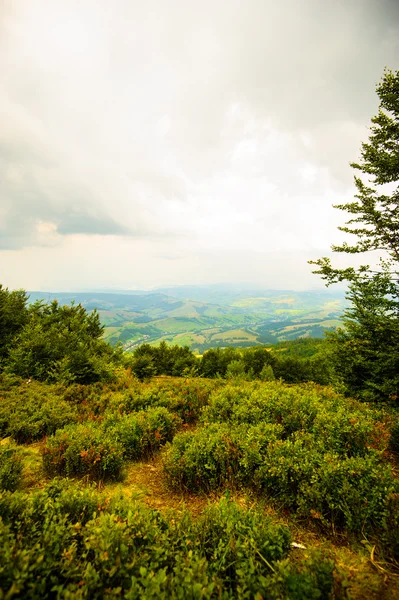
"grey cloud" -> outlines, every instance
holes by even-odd
[[[187,204],[203,185],[209,190],[217,177],[233,178],[238,173],[252,185],[253,178],[264,178],[276,187],[275,201],[296,194],[320,196],[327,186],[340,192],[347,189],[352,176],[348,166],[368,134],[366,127],[377,105],[374,88],[385,65],[395,68],[399,57],[399,3],[395,0],[339,0],[329,3],[318,0],[288,0],[278,3],[271,0],[204,0],[200,3],[193,0],[116,0],[112,4],[104,0],[38,0],[34,3],[16,0],[0,7],[0,109],[3,126],[0,132],[0,228],[4,248],[48,243],[35,232],[38,221],[55,222],[58,234],[107,234],[138,237],[193,235],[193,230],[167,208],[170,201]],[[326,172],[325,178],[312,183],[302,179],[298,170],[312,164]],[[234,151],[242,141],[253,144],[254,152],[233,162]],[[286,139],[280,148],[274,147],[266,123]],[[242,118],[229,118],[232,105],[240,106]],[[299,140],[303,133],[313,142],[306,146]],[[166,117],[171,127],[156,127]]]

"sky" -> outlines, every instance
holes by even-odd
[[[395,0],[201,0],[0,0],[0,283],[12,289],[48,291],[75,291],[93,289],[150,289],[166,285],[247,282],[277,289],[317,289],[324,285],[306,261],[331,255],[330,246],[343,240],[337,227],[345,223],[345,214],[331,206],[354,198],[353,171],[348,163],[358,158],[361,142],[367,141],[371,116],[379,109],[375,88],[385,68],[399,69],[399,2]],[[344,258],[334,256],[334,265],[341,265]]]

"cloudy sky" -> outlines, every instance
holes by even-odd
[[[386,66],[399,69],[399,2],[395,0],[201,0],[0,0],[0,282],[11,288],[55,290],[151,288],[167,284],[231,282],[255,282],[268,287],[299,289],[323,286],[306,261],[328,254],[331,243],[341,240],[337,227],[345,216],[331,205],[353,197],[353,174],[348,162],[357,158],[361,142],[367,140],[369,122],[379,103],[374,89]]]

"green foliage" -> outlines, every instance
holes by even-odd
[[[198,419],[201,410],[208,402],[209,397],[213,390],[223,384],[223,382],[217,381],[210,381],[189,378],[184,380],[159,380],[156,382],[143,384],[127,391],[122,399],[118,399],[117,405],[119,410],[126,412],[137,411],[149,407],[162,406],[175,413],[186,424],[195,423]]]
[[[224,498],[216,505],[208,508],[199,520],[198,529],[202,548],[209,563],[217,576],[224,581],[223,592],[239,590],[243,597],[253,597],[256,593],[261,594],[260,589],[266,587],[266,577],[261,575],[274,570],[271,565],[287,556],[292,538],[286,527],[275,525],[260,512],[246,509]]]
[[[207,491],[227,486],[248,486],[309,518],[317,519],[322,526],[341,528],[356,532],[379,532],[388,547],[393,548],[394,529],[399,536],[398,523],[387,525],[391,501],[399,491],[399,485],[382,459],[388,446],[390,433],[385,423],[379,421],[379,414],[364,405],[348,400],[328,389],[309,384],[293,387],[277,383],[242,383],[238,386],[228,385],[213,393],[201,416],[204,426],[195,431],[177,435],[167,449],[164,459],[164,471],[170,486],[195,491]]]
[[[357,268],[351,267],[340,269],[333,268],[328,257],[311,263],[320,267],[316,272],[329,284],[344,280],[349,282],[348,299],[353,303],[344,316],[342,330],[329,335],[337,372],[342,378],[348,393],[366,400],[387,400],[396,401],[399,397],[399,285],[398,269],[399,257],[398,241],[399,225],[399,190],[397,186],[399,179],[399,73],[386,70],[377,90],[380,101],[379,113],[372,119],[371,132],[368,143],[363,143],[360,162],[351,166],[372,180],[367,184],[362,177],[354,177],[357,190],[356,200],[336,207],[350,214],[350,219],[341,230],[355,237],[356,241],[351,245],[345,242],[340,246],[332,246],[333,251],[350,254],[361,254],[372,251],[380,253],[380,263],[374,268],[364,264]],[[382,186],[389,183],[396,183],[396,189],[389,195]]]
[[[86,477],[99,481],[120,479],[123,465],[123,450],[121,446],[112,436],[108,435],[100,428],[94,424],[85,424],[83,425],[71,425],[59,430],[43,444],[41,450],[44,470],[47,475],[52,476],[57,475]]]
[[[18,451],[13,447],[8,445],[4,446],[0,446],[0,490],[6,490],[13,491],[17,489],[21,481],[22,475],[22,465],[21,458],[18,454]]]
[[[245,370],[245,363],[241,360],[232,360],[228,365],[226,371],[226,379],[244,379],[246,375]]]
[[[142,411],[119,417],[112,413],[108,416],[108,420],[104,422],[104,428],[123,448],[124,456],[130,459],[137,459],[149,456],[153,454],[163,445],[167,442],[172,440],[178,426],[182,424],[178,416],[172,413],[163,407],[153,407]]]
[[[164,473],[170,486],[176,489],[184,489],[196,491],[208,491],[216,489],[229,483],[234,484],[239,468],[240,451],[236,444],[239,437],[238,430],[234,431],[226,424],[212,424],[202,428],[196,432],[185,432],[177,435],[163,457],[164,463]]]
[[[28,443],[52,434],[58,429],[77,420],[78,416],[78,409],[60,397],[61,390],[54,386],[48,386],[35,382],[22,384],[18,387],[14,386],[1,392],[2,398],[0,405],[0,435],[6,437],[10,436],[18,443]]]
[[[0,284],[0,369],[8,357],[9,353],[15,338],[24,327],[28,319],[28,313],[26,305],[28,298],[27,294],[21,290],[11,292]]]
[[[273,381],[275,380],[275,376],[272,368],[271,365],[264,365],[260,373],[259,378],[263,381]]]
[[[218,504],[208,508],[198,520],[193,520],[187,512],[180,515],[172,513],[167,519],[156,512],[126,501],[108,502],[105,496],[91,489],[84,490],[67,481],[64,485],[57,481],[35,495],[15,494],[0,494],[0,591],[5,597],[42,598],[153,598],[240,598],[313,598],[328,597],[331,591],[333,564],[321,556],[314,555],[291,563],[289,556],[291,536],[286,527],[274,524],[260,511],[243,508],[225,498]]]
[[[157,373],[157,368],[154,362],[154,360],[151,354],[144,354],[144,353],[134,357],[132,364],[132,369],[134,373],[140,381],[145,381],[143,380],[149,379]]]
[[[4,364],[6,371],[25,378],[32,378],[42,381],[70,383],[72,382],[89,383],[100,380],[110,380],[114,377],[113,370],[115,365],[120,359],[120,352],[115,350],[101,339],[103,328],[100,323],[96,310],[89,315],[81,305],[60,306],[55,300],[50,304],[36,302],[24,311],[18,328],[11,323],[6,323],[6,333],[7,355]],[[26,297],[20,292],[19,303],[26,302]]]
[[[177,345],[169,346],[163,340],[159,346],[152,346],[149,344],[144,344],[138,347],[133,353],[132,370],[141,381],[148,379],[155,375],[183,376],[188,374],[195,375],[197,368],[197,360],[194,354],[187,346],[181,347]]]
[[[226,348],[224,349],[218,348],[207,350],[203,355],[200,364],[200,374],[206,377],[215,377],[219,376],[225,378],[229,363],[234,361],[241,360],[241,352],[235,348]]]

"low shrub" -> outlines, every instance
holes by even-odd
[[[397,419],[392,428],[389,443],[390,449],[399,454],[399,419]]]
[[[64,483],[57,481],[30,497],[24,494],[0,494],[0,591],[4,597],[43,598],[89,598],[98,599],[106,597],[178,599],[185,598],[245,598],[296,599],[329,597],[332,587],[332,570],[334,566],[321,556],[310,559],[289,561],[291,534],[285,526],[275,524],[260,511],[246,509],[225,498],[218,504],[209,508],[195,521],[187,512],[163,517],[156,511],[124,501],[107,503],[104,496],[93,489],[84,491],[70,482]]]
[[[100,428],[89,424],[84,425],[72,425],[66,427],[47,439],[41,448],[44,472],[50,476],[58,475],[71,476],[86,476],[93,480],[120,479],[123,463],[123,449],[115,439],[105,434]]]
[[[350,531],[368,533],[387,530],[387,520],[390,516],[390,500],[395,494],[399,494],[399,483],[392,475],[391,468],[381,465],[380,461],[373,455],[365,457],[353,457],[342,460],[338,455],[326,454],[322,463],[309,480],[302,483],[298,491],[297,502],[299,512],[320,520],[322,524],[332,525],[336,528],[345,528]],[[399,529],[397,524],[396,534],[399,539]],[[391,530],[394,525],[391,520]]]
[[[264,453],[258,469],[254,472],[253,485],[256,489],[265,493],[270,497],[276,499],[286,507],[296,509],[302,483],[311,481],[314,474],[323,462],[323,456],[317,449],[314,437],[310,434],[303,432],[299,432],[287,440],[278,439],[269,443]]]
[[[176,435],[172,444],[168,446],[163,458],[163,465],[164,473],[169,484],[172,488],[200,491],[208,491],[216,489],[229,483],[234,485],[239,471],[239,464],[242,454],[238,445],[238,441],[241,432],[238,427],[235,431],[226,424],[211,424],[193,432],[186,432]]]
[[[123,400],[119,404],[119,408],[126,413],[142,410],[151,407],[160,406],[164,407],[173,412],[182,419],[183,422],[188,424],[195,423],[198,419],[203,407],[207,405],[212,391],[224,384],[224,382],[203,380],[199,379],[160,379],[155,382],[138,384],[125,392]]]
[[[17,489],[22,479],[22,465],[21,458],[18,454],[18,452],[14,447],[7,445],[3,446],[0,446],[0,490],[6,490],[13,491]]]
[[[226,424],[218,424],[214,423],[205,426],[194,432],[185,432],[177,435],[167,449],[163,457],[163,469],[170,487],[198,491],[209,491],[228,484],[231,486],[252,485],[255,474],[264,461],[264,456],[270,443],[277,440],[282,434],[282,426],[266,423],[255,425],[240,424],[233,428]]]
[[[109,415],[104,424],[104,429],[121,445],[125,456],[131,459],[137,459],[149,456],[153,454],[163,445],[168,441],[171,441],[177,429],[181,424],[181,419],[163,407],[154,407],[124,416],[113,415]]]
[[[31,382],[5,392],[0,407],[0,436],[10,436],[18,443],[28,443],[41,439],[45,436],[53,434],[57,430],[77,420],[78,416],[77,409],[62,398],[61,391],[55,386],[48,386],[35,382]]]
[[[364,456],[372,450],[383,452],[388,446],[389,431],[383,423],[378,421],[378,413],[367,406],[344,398],[328,388],[322,388],[314,384],[290,386],[277,382],[269,382],[264,384],[254,383],[241,384],[236,386],[230,384],[214,392],[209,399],[209,403],[202,411],[201,419],[202,423],[229,423],[233,426],[240,423],[255,424],[265,422],[282,425],[283,431],[282,438],[288,438],[298,432],[304,431],[314,434],[318,447],[328,452],[337,452],[345,456]]]

